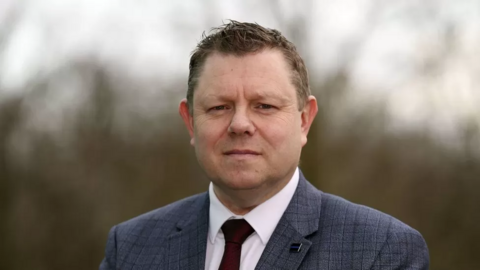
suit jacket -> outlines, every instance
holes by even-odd
[[[400,269],[429,269],[429,256],[426,244],[419,232],[390,216],[368,207],[355,204],[336,196],[319,191],[308,182],[300,172],[299,184],[291,201],[271,237],[255,269],[259,270],[274,269]],[[209,193],[202,193],[171,204],[142,215],[113,227],[109,233],[105,257],[100,266],[100,270],[111,270],[116,269],[129,270],[166,269],[171,270],[204,269],[209,221]],[[290,251],[291,243],[302,243],[299,253]]]

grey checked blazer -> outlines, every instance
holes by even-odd
[[[390,216],[370,208],[352,203],[336,196],[319,191],[308,182],[300,172],[300,180],[294,196],[271,237],[255,269],[259,270],[274,269],[322,269],[327,270],[342,269],[429,269],[429,255],[425,241],[417,231]],[[177,270],[204,269],[206,252],[209,215],[209,198],[207,193],[202,193],[168,205],[115,226],[110,231],[106,248],[106,255],[100,266],[100,270],[141,270],[160,269]],[[302,243],[300,252],[290,252],[291,243]]]

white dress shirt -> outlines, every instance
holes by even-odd
[[[210,204],[209,211],[209,227],[207,245],[205,270],[218,270],[224,251],[225,240],[221,227],[226,220],[233,219],[245,219],[253,228],[256,231],[246,239],[242,246],[240,265],[240,270],[251,270],[255,268],[271,236],[292,198],[297,187],[299,179],[299,172],[297,167],[292,178],[285,187],[272,197],[252,210],[244,216],[240,216],[233,213],[220,202],[213,190],[213,184],[210,182],[209,191]]]

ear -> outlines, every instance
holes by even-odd
[[[190,143],[193,147],[194,145],[194,136],[193,117],[189,111],[189,107],[186,99],[182,99],[179,105],[179,112],[186,126],[191,138]]]
[[[314,96],[310,95],[301,113],[301,126],[302,138],[301,137],[302,148],[307,142],[307,136],[312,123],[318,111],[318,108],[316,99]]]

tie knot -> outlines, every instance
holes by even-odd
[[[237,244],[242,245],[243,243],[248,237],[250,235],[254,232],[254,230],[246,220],[242,219],[232,219],[227,221],[223,224],[223,225],[221,229],[224,234],[226,243],[227,242],[232,242]]]

